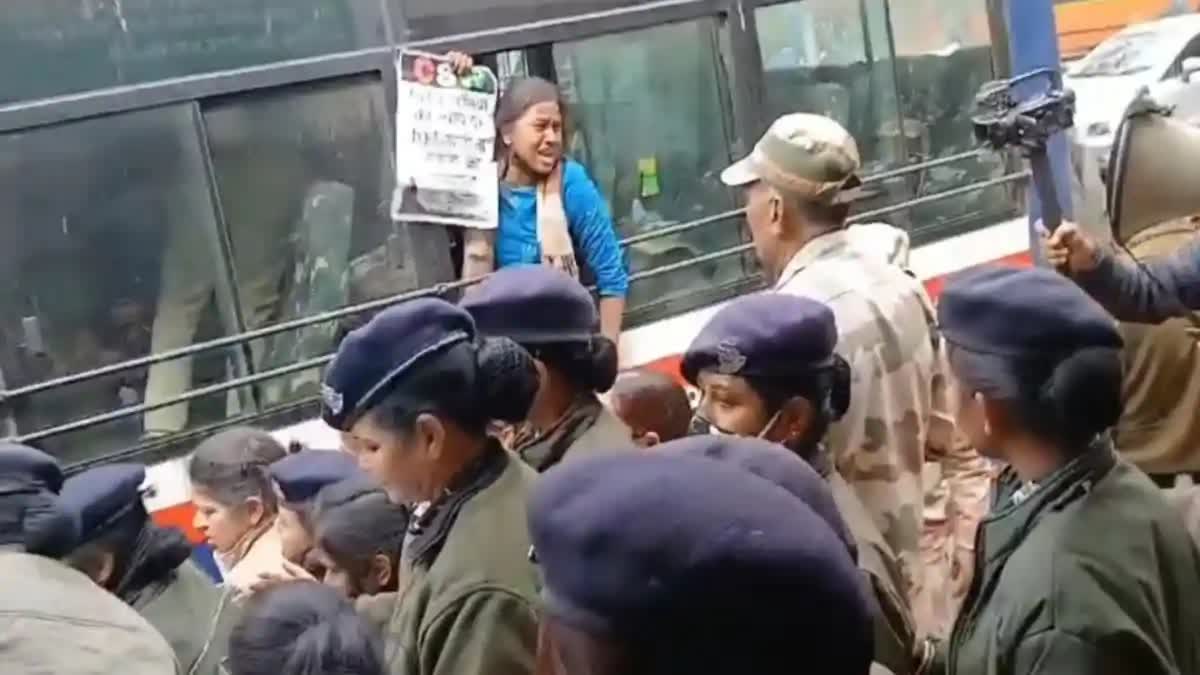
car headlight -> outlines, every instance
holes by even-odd
[[[1087,135],[1091,137],[1097,137],[1109,135],[1112,131],[1110,124],[1107,122],[1096,122],[1089,125],[1086,130]]]

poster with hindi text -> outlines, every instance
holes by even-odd
[[[466,76],[456,74],[451,63],[441,56],[401,50],[397,57],[396,158],[396,181],[392,202],[392,218],[396,221],[435,223],[482,229],[495,229],[498,221],[498,178],[495,157],[495,136],[494,115],[497,98],[497,79],[488,68],[477,66]]]

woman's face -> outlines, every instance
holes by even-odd
[[[506,139],[513,154],[533,173],[540,176],[547,176],[553,171],[563,155],[563,118],[558,102],[547,102],[533,105],[526,110],[512,126]]]
[[[205,538],[207,542],[219,553],[226,553],[234,549],[241,540],[264,518],[261,502],[253,499],[238,505],[227,505],[216,499],[214,495],[203,487],[192,484],[193,495],[192,500],[196,508],[193,525]]]
[[[754,437],[762,433],[771,421],[765,402],[751,387],[745,378],[702,370],[698,377],[697,385],[701,394],[701,402],[697,413],[717,431],[738,436]]]
[[[360,467],[383,488],[392,502],[398,504],[413,504],[432,499],[436,494],[434,480],[440,448],[437,439],[431,439],[419,420],[408,433],[396,433],[377,424],[369,413],[359,419],[352,427],[346,447],[357,460]],[[422,419],[431,419],[426,415],[421,415]]]
[[[285,506],[281,506],[275,521],[275,527],[280,538],[283,557],[290,562],[298,565],[302,565],[313,544],[311,535],[301,514]]]
[[[363,594],[373,595],[383,592],[388,588],[393,575],[390,561],[386,556],[377,555],[368,564],[362,565],[363,569],[355,570],[341,565],[334,557],[321,547],[316,547],[314,551],[314,558],[324,570],[321,579],[324,584],[336,590],[351,599]]]

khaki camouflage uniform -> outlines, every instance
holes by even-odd
[[[826,303],[835,313],[840,334],[838,351],[850,364],[853,372],[851,406],[846,416],[831,429],[828,441],[837,469],[853,487],[898,556],[920,633],[944,635],[967,585],[952,578],[953,560],[965,562],[968,575],[975,528],[986,511],[991,480],[990,467],[955,431],[953,405],[957,400],[948,384],[944,349],[932,331],[932,305],[921,283],[901,269],[900,261],[889,261],[862,246],[848,229],[816,237],[794,256],[774,287],[778,291],[807,297]]]

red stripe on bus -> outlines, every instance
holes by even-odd
[[[204,541],[204,537],[193,526],[195,507],[191,500],[153,512],[153,521],[159,526],[176,528],[184,533],[192,544],[198,544]]]

